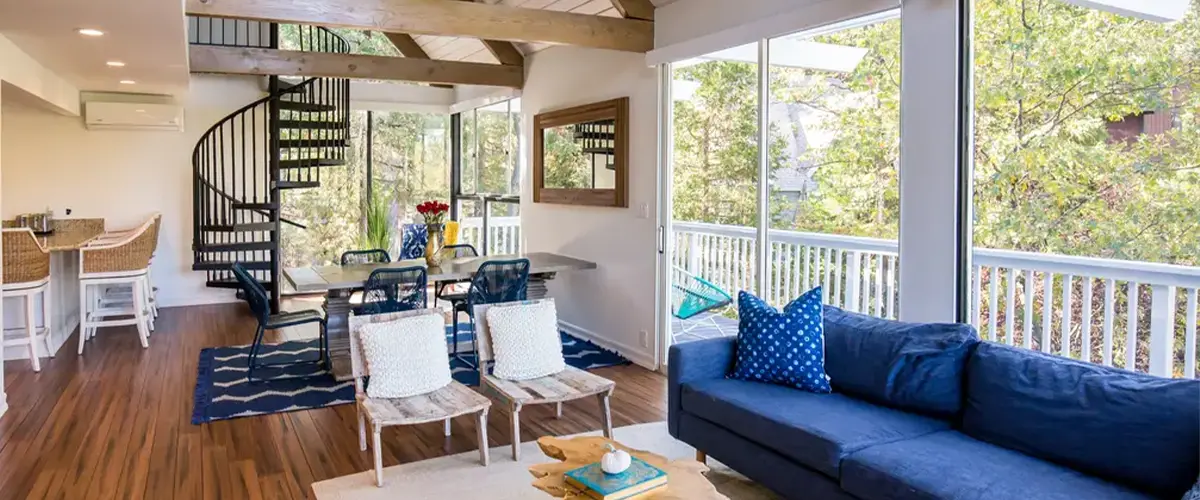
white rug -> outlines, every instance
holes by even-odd
[[[461,499],[515,500],[520,499],[549,499],[548,495],[531,487],[532,477],[527,470],[529,466],[550,461],[541,451],[534,441],[522,443],[520,462],[513,462],[509,446],[491,448],[490,453],[491,464],[485,468],[479,464],[477,451],[384,468],[385,487],[375,487],[373,470],[315,483],[311,486],[318,500],[385,500]],[[693,458],[695,449],[670,437],[665,422],[620,427],[614,430],[615,439],[632,448],[650,451],[672,459]],[[765,500],[778,498],[765,489],[710,458],[709,478],[723,494],[734,500]],[[594,432],[580,435],[599,435]]]

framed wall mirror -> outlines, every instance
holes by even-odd
[[[535,203],[543,203],[619,207],[628,207],[628,97],[539,114],[534,117],[533,144],[533,198]]]

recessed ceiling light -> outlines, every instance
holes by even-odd
[[[123,67],[127,64],[121,61],[108,61],[107,60],[106,65],[110,67]]]
[[[105,34],[102,30],[87,28],[81,28],[76,31],[81,35],[92,37],[97,37],[102,36]]]
[[[147,112],[143,109],[136,109],[135,112],[140,113],[144,113]]]
[[[121,80],[119,83],[127,85],[132,85],[137,83],[133,80]]]

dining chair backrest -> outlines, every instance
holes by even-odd
[[[473,310],[475,321],[477,360],[477,366],[481,374],[486,374],[487,363],[494,360],[494,355],[491,336],[490,325],[486,318],[487,311],[492,308],[520,305],[530,305],[549,302],[553,306],[554,298],[545,298],[533,300],[474,305]]]
[[[263,286],[255,279],[250,274],[240,263],[233,263],[231,266],[232,271],[240,285],[244,295],[244,299],[248,302],[251,310],[261,325],[266,323],[271,310],[270,304],[267,292]]]
[[[370,249],[368,250],[357,250],[347,251],[342,254],[340,258],[340,264],[344,266],[354,264],[391,263],[391,258],[387,251],[382,249]]]
[[[414,317],[428,314],[442,316],[441,310],[431,308],[378,314],[351,315],[349,319],[351,366],[357,393],[363,393],[362,379],[370,374],[360,339],[360,333],[363,326],[369,324],[391,322],[406,318]]]
[[[479,257],[479,255],[474,246],[470,244],[456,244],[452,245],[447,245],[442,247],[443,251],[450,252],[449,258]]]
[[[427,226],[424,224],[404,224],[401,229],[401,246],[399,260],[415,259],[423,257],[428,238]]]
[[[530,260],[522,258],[511,260],[496,260],[484,262],[473,275],[468,292],[468,302],[470,306],[518,301],[522,301],[526,298],[530,269]]]
[[[427,308],[426,288],[427,284],[427,272],[424,267],[413,266],[400,268],[377,269],[370,274],[364,285],[363,302],[359,310],[366,314],[377,314]]]

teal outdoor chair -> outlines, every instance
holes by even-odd
[[[702,314],[731,305],[733,300],[731,295],[716,285],[698,276],[692,274],[676,266],[673,270],[671,294],[671,311],[673,316],[683,322],[694,318]],[[687,332],[699,326],[710,323],[712,327],[724,333],[720,324],[714,319],[714,315],[710,315],[702,319],[691,321],[680,331],[672,333],[675,335]]]

